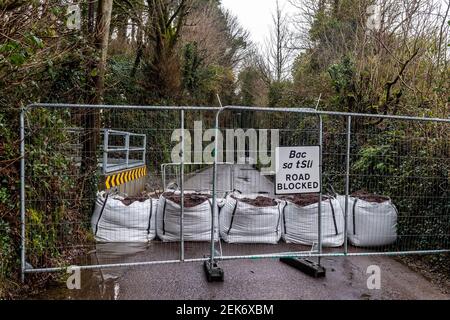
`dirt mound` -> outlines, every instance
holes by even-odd
[[[277,203],[274,199],[262,196],[259,196],[254,199],[246,198],[237,198],[233,196],[232,197],[232,198],[238,201],[244,202],[257,207],[266,207],[275,206],[278,204]]]
[[[361,191],[354,192],[351,196],[368,202],[382,203],[388,201],[389,201],[389,197],[385,196],[378,195],[374,194],[371,194],[365,191],[361,190]]]
[[[203,203],[208,200],[211,196],[206,194],[196,193],[189,193],[184,195],[184,206],[187,208],[191,208],[199,205]],[[178,204],[179,206],[181,203],[181,195],[179,194],[175,194],[171,192],[167,192],[163,194],[163,197],[169,200]]]
[[[311,193],[313,194],[299,194],[286,196],[282,197],[282,199],[293,203],[297,205],[302,207],[310,205],[319,202],[319,194],[315,193]],[[322,196],[322,201],[327,199],[330,197],[323,195]]]
[[[137,201],[142,202],[144,202],[150,199],[155,199],[159,198],[159,195],[155,193],[151,193],[143,192],[140,194],[135,196],[131,196],[127,197],[122,200],[121,200],[124,205],[129,206],[133,203]]]

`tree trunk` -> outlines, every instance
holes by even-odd
[[[94,18],[95,6],[93,1],[89,1],[88,4],[88,35],[89,35],[93,34],[94,30]]]
[[[126,22],[122,22],[118,25],[117,30],[117,38],[118,42],[122,45],[125,45],[127,42],[127,35],[128,23]],[[125,16],[122,17],[122,21],[126,20],[128,18]]]
[[[89,75],[93,77],[91,83],[95,88],[90,94],[88,100],[90,104],[103,104],[104,82],[104,78],[106,66],[111,16],[112,6],[113,0],[99,0],[98,3],[95,29],[93,38],[96,50],[100,57]],[[83,143],[82,164],[82,171],[85,176],[84,195],[85,200],[96,194],[95,193],[97,186],[95,182],[97,167],[97,148],[99,144],[100,134],[100,124],[99,109],[86,109],[83,115],[84,139]]]
[[[95,77],[95,83],[96,91],[92,103],[97,104],[103,103],[104,82],[104,78],[106,67],[108,48],[110,29],[112,6],[113,0],[99,0],[97,12],[97,17],[95,35],[95,42],[97,50],[100,54],[100,58],[97,67],[97,73]]]
[[[135,31],[136,27],[136,23],[133,21],[132,20],[131,29],[131,33],[130,38],[131,36],[130,44],[132,44],[133,45],[135,41],[135,37],[136,35]]]
[[[142,58],[144,48],[143,43],[143,32],[142,17],[142,13],[140,13],[140,18],[136,23],[136,55],[135,59],[131,73],[131,77],[135,77],[138,67],[139,69],[140,62]]]

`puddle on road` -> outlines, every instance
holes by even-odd
[[[105,269],[81,270],[81,290],[69,290],[64,283],[53,285],[41,293],[31,298],[41,300],[53,299],[72,300],[82,299],[84,300],[95,299],[116,300],[120,298],[120,287],[119,280],[128,269],[126,268],[107,268]],[[93,250],[83,259],[88,261],[92,264],[109,264],[122,263],[130,260],[138,254],[149,250],[150,245],[146,243],[129,243],[125,244],[109,243],[96,244],[94,252]]]

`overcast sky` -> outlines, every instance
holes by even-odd
[[[230,10],[233,14],[237,16],[242,26],[250,32],[251,39],[256,43],[263,44],[265,39],[269,32],[272,21],[272,15],[276,9],[276,0],[221,0],[222,6]],[[288,14],[293,11],[293,7],[289,4],[288,0],[279,0],[280,7]]]
[[[233,14],[237,16],[242,26],[250,32],[251,39],[256,43],[263,44],[269,32],[272,21],[272,15],[276,9],[276,0],[221,0],[222,6],[230,10]],[[288,0],[279,0],[280,7],[284,10],[282,11],[289,16],[298,10],[291,5]],[[445,10],[450,0],[440,0],[443,6],[441,10]]]

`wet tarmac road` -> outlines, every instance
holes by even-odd
[[[86,270],[82,272],[81,290],[68,290],[63,284],[49,289],[35,298],[40,299],[116,299],[161,300],[185,299],[189,300],[240,299],[344,299],[450,299],[450,295],[442,292],[440,288],[406,266],[392,258],[386,257],[337,257],[321,259],[327,270],[326,278],[314,279],[293,268],[274,259],[222,261],[219,265],[225,270],[225,281],[221,283],[207,283],[201,263],[193,263],[158,265],[121,269]],[[147,261],[176,258],[178,254],[178,246],[171,244],[155,243],[147,246],[129,245],[98,245],[96,251],[90,254],[91,262],[105,263]],[[248,254],[253,252],[268,253],[278,251],[292,251],[292,245],[282,244],[277,246],[269,245],[223,245],[223,251],[232,254]],[[367,266],[376,265],[381,268],[381,290],[371,290],[367,289]],[[208,252],[208,243],[187,243],[186,252],[189,258],[201,257]]]
[[[324,259],[323,264],[328,267],[328,276],[324,279],[314,279],[276,260],[256,261],[252,260],[232,261],[220,263],[225,271],[225,283],[206,283],[202,268],[197,263],[184,266],[157,267],[153,271],[139,270],[133,270],[124,275],[124,280],[117,297],[121,299],[201,299],[205,300],[216,299],[366,299],[450,299],[449,295],[443,295],[424,279],[398,263],[388,259],[377,258],[373,259],[363,258],[347,259],[338,258],[334,259]],[[367,265],[379,264],[382,271],[382,290],[367,290]]]

